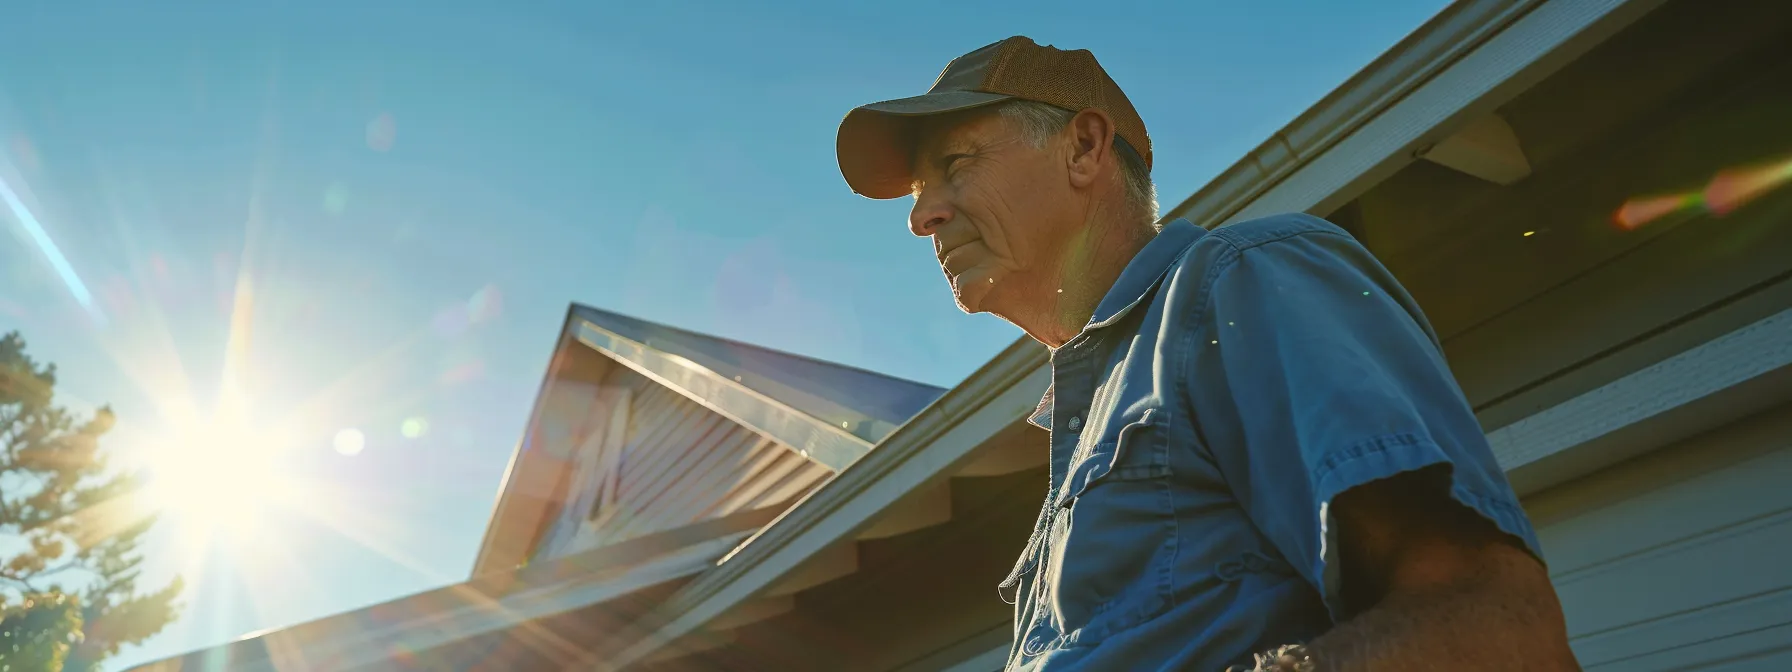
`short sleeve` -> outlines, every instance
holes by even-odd
[[[1211,267],[1203,297],[1187,314],[1184,377],[1205,447],[1255,526],[1322,595],[1335,618],[1341,612],[1334,572],[1335,541],[1329,538],[1328,504],[1339,494],[1363,484],[1434,465],[1449,465],[1451,495],[1541,556],[1534,533],[1420,310],[1386,270],[1350,236],[1329,225],[1310,225],[1294,234],[1233,237]]]

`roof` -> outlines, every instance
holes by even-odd
[[[284,628],[251,634],[234,642],[131,668],[148,672],[226,669],[243,672],[318,668],[337,669],[383,665],[396,655],[425,656],[429,651],[515,628],[529,622],[597,607],[646,590],[684,580],[707,569],[772,516],[764,510],[643,537],[593,551],[517,570],[511,582],[477,579]],[[585,649],[589,642],[561,641],[552,645],[572,651]]]
[[[577,318],[664,353],[680,356],[782,403],[831,424],[867,419],[877,423],[859,435],[872,441],[883,436],[943,394],[944,389],[875,372],[667,326],[576,303],[571,312]]]
[[[565,409],[548,409],[556,384],[602,375],[589,362],[594,359],[619,364],[731,421],[836,473],[866,455],[877,442],[944,393],[943,389],[860,369],[646,321],[586,305],[571,304],[527,427],[506,473],[474,570],[475,574],[508,569],[521,564],[539,544],[545,522],[555,512],[569,465],[564,454],[569,446],[546,446],[557,439],[543,428],[560,425]]]
[[[493,633],[501,633],[526,622],[595,606],[705,571],[772,516],[761,511],[627,541],[618,545],[518,570],[514,582],[468,581],[279,629],[250,634],[234,642],[133,668],[147,672],[182,670],[288,670],[313,667],[348,668],[379,664],[400,652],[418,654]],[[582,643],[563,643],[574,650]]]

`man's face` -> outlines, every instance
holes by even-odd
[[[1043,310],[1056,292],[1063,251],[1081,223],[1067,176],[1063,149],[1053,142],[1036,149],[997,112],[978,112],[939,120],[922,130],[914,161],[915,201],[909,220],[913,234],[932,238],[937,258],[952,287],[958,306],[968,313],[990,312],[1012,320],[1020,313]]]

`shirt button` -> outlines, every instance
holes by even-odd
[[[1080,416],[1072,416],[1067,422],[1067,429],[1074,433],[1080,431],[1083,424],[1083,422]]]

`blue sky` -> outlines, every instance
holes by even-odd
[[[30,215],[0,207],[0,330],[22,330],[37,357],[59,364],[61,400],[77,407],[111,403],[121,422],[104,444],[124,462],[153,465],[178,426],[168,409],[216,405],[228,349],[247,413],[280,431],[282,472],[321,485],[258,521],[259,537],[192,543],[194,523],[165,519],[148,546],[150,582],[184,571],[190,584],[185,619],[116,662],[141,662],[465,579],[568,301],[949,386],[1020,335],[1002,321],[958,314],[926,243],[905,231],[906,201],[870,202],[849,193],[831,156],[836,124],[853,104],[921,93],[951,57],[1015,33],[1066,48],[1090,48],[1131,97],[1152,132],[1161,200],[1172,206],[1441,8],[1444,0],[1197,2],[916,2],[902,5],[638,3],[124,2],[11,2],[0,28],[0,175]],[[365,449],[350,457],[331,448],[345,428],[365,436]],[[67,261],[60,273],[43,239]]]

